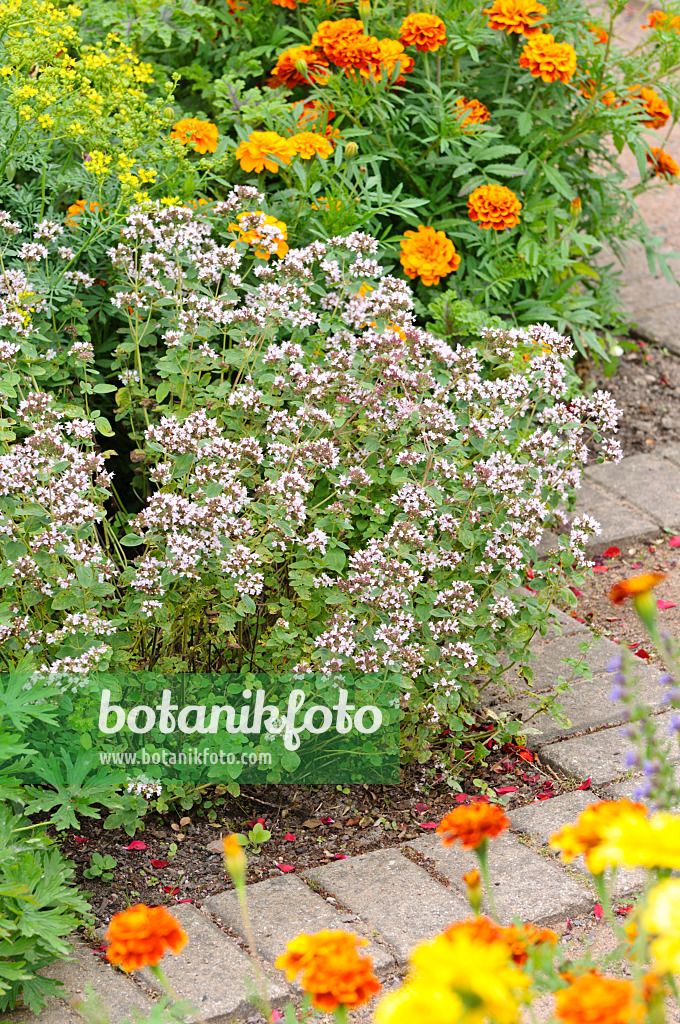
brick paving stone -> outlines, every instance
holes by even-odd
[[[655,454],[640,454],[625,458],[619,464],[609,463],[586,468],[584,478],[625,501],[661,527],[673,529],[680,526],[680,469]]]
[[[550,856],[544,856],[530,849],[513,836],[504,835],[489,843],[488,864],[500,921],[504,924],[510,923],[515,917],[541,924],[547,924],[588,909],[593,906],[593,893],[587,885],[572,877]],[[425,837],[409,844],[415,850],[434,861],[435,868],[463,895],[466,890],[462,875],[477,866],[477,857],[471,852],[463,851],[459,846],[445,847],[437,837]]]
[[[647,804],[648,800],[644,797],[637,795],[639,789],[645,778],[641,773],[622,781],[614,783],[602,788],[601,794],[604,799],[617,799],[624,798],[641,801],[643,803]],[[680,765],[674,767],[674,776],[676,785],[680,784]],[[672,809],[676,812],[680,810],[680,804]]]
[[[172,908],[172,913],[180,922],[190,938],[179,956],[167,955],[163,960],[163,970],[170,984],[182,999],[188,1001],[203,1021],[213,1024],[223,1024],[255,1013],[247,995],[255,988],[253,967],[248,956],[204,914],[192,904],[184,904]],[[286,999],[288,988],[276,976],[268,979],[269,996],[273,1006],[281,1005]],[[148,968],[141,972],[144,982],[157,991],[162,991],[158,980]]]
[[[362,933],[357,916],[342,914],[295,875],[267,879],[247,887],[248,905],[256,946],[261,956],[271,963],[285,950],[286,943],[302,932],[311,933],[324,929],[346,928],[351,917],[351,930]],[[236,894],[233,890],[208,898],[203,905],[226,925],[245,939],[245,931]],[[395,968],[394,958],[378,944],[371,942],[366,951],[372,956],[376,973],[382,976]]]
[[[615,545],[625,548],[637,541],[651,539],[658,535],[659,527],[652,516],[633,511],[615,498],[601,481],[598,471],[607,466],[593,466],[589,475],[587,470],[581,487],[578,491],[574,514],[582,515],[586,514],[594,516],[601,525],[601,533],[596,537],[590,538],[587,548],[588,555],[600,554],[610,546]],[[599,486],[592,486],[593,482]]]
[[[51,998],[45,1007],[35,1016],[24,1008],[2,1011],[2,1024],[81,1024],[82,1018],[62,1000],[58,998]]]
[[[400,963],[405,963],[414,944],[435,935],[452,922],[467,916],[469,909],[467,902],[458,892],[439,883],[423,868],[409,860],[399,852],[392,850],[378,850],[333,863],[321,868],[308,869],[304,874],[325,889],[365,922],[392,947]]]
[[[665,346],[680,355],[680,287],[676,282],[667,280],[657,268],[654,274],[650,272],[644,249],[639,246],[629,247],[622,269],[620,297],[635,326],[635,332],[642,338]],[[671,267],[677,275],[677,261],[671,261]]]

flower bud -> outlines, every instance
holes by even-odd
[[[369,19],[371,12],[370,0],[358,0],[358,7],[360,18],[364,23],[364,27]]]
[[[163,117],[169,120],[175,120],[175,113],[173,107],[167,106],[163,111]]]
[[[222,841],[223,845],[225,865],[235,884],[237,885],[242,884],[245,878],[246,862],[246,858],[244,850],[235,834],[231,833],[224,837]]]
[[[294,61],[294,66],[298,73],[304,77],[302,78],[308,79],[309,75],[308,66],[307,61],[301,58]]]
[[[478,915],[481,909],[483,893],[480,874],[479,870],[475,869],[463,874],[463,880],[467,888],[467,897],[473,912]]]
[[[345,156],[349,159],[354,158],[358,153],[358,147],[357,143],[353,141],[349,141],[345,147]]]
[[[573,220],[576,221],[580,218],[582,210],[582,203],[580,197],[577,197],[572,200],[570,205],[571,209],[571,215]]]

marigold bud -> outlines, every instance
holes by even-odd
[[[349,159],[354,158],[358,153],[358,147],[357,143],[353,141],[349,141],[345,147],[345,156]]]
[[[481,907],[483,895],[480,871],[475,869],[463,875],[463,880],[467,888],[467,894],[468,900],[472,909],[475,914],[479,914]]]
[[[358,0],[358,7],[360,18],[365,24],[370,17],[371,11],[370,0]]]
[[[579,196],[572,200],[570,205],[572,218],[577,221],[580,218],[582,210],[582,202]]]
[[[222,841],[224,853],[225,865],[235,884],[243,883],[245,877],[246,863],[246,858],[244,850],[235,834],[231,833],[224,837]]]
[[[306,60],[302,58],[299,58],[294,61],[294,65],[295,69],[303,78],[308,79],[309,75],[308,65]]]
[[[167,106],[163,111],[163,117],[168,120],[174,121],[175,117],[175,113],[173,107]]]

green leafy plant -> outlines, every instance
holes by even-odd
[[[255,854],[260,854],[263,845],[271,839],[272,833],[263,827],[261,822],[257,821],[247,833],[236,833],[236,837],[242,846],[249,849]]]
[[[102,855],[96,851],[92,855],[90,861],[89,866],[83,870],[83,876],[89,879],[96,878],[100,878],[104,881],[112,881],[114,877],[113,870],[117,865],[117,860],[109,854]]]

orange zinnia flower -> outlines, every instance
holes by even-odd
[[[406,46],[415,45],[417,50],[423,52],[433,52],[446,45],[446,29],[443,20],[435,15],[426,13],[412,13],[407,16],[402,23],[400,30],[400,42]]]
[[[646,593],[653,589],[665,578],[664,574],[653,572],[632,577],[613,586],[609,592],[609,599],[616,605],[622,604],[627,598],[633,598]]]
[[[436,285],[442,277],[458,269],[460,262],[460,257],[456,252],[454,244],[443,231],[437,231],[432,227],[419,226],[417,231],[409,230],[405,232],[405,237],[401,242],[400,261],[406,274],[413,280],[418,275],[426,286]]]
[[[645,1018],[645,1007],[636,997],[635,985],[629,980],[606,977],[594,971],[578,977],[567,988],[559,990],[556,994],[555,1016],[565,1024],[582,1024],[587,1021],[591,1024],[636,1024]]]
[[[256,131],[251,133],[246,141],[242,141],[236,149],[235,156],[240,162],[241,168],[248,172],[255,170],[258,174],[264,169],[274,172],[279,171],[279,164],[288,165],[296,152],[295,144],[289,139],[284,138],[272,131]]]
[[[100,208],[99,204],[93,201],[88,202],[84,199],[80,199],[67,208],[67,215],[64,222],[70,227],[76,228],[78,225],[78,218],[86,209],[90,212],[93,213]]]
[[[535,0],[494,0],[492,7],[488,9],[484,9],[483,13],[489,15],[488,27],[497,30],[520,34],[529,37],[548,28],[544,18],[547,13],[547,8]]]
[[[596,43],[601,44],[606,44],[609,38],[608,34],[604,28],[592,23],[587,24],[588,31],[594,35]]]
[[[552,35],[539,32],[528,39],[519,59],[520,66],[529,70],[532,77],[540,77],[544,82],[549,83],[557,81],[567,84],[571,79],[576,69],[577,61],[576,51],[569,43],[556,43]]]
[[[509,827],[510,821],[499,806],[479,801],[457,807],[443,818],[436,830],[442,837],[442,844],[449,847],[459,840],[464,850],[478,849],[487,838],[495,838]]]
[[[464,118],[458,122],[461,128],[470,127],[476,124],[480,124],[484,123],[490,119],[490,114],[485,105],[476,99],[467,100],[466,96],[461,96],[455,102],[455,107],[460,109],[460,113],[458,116]]]
[[[507,187],[495,184],[480,186],[471,193],[468,199],[468,209],[470,219],[479,221],[479,227],[485,229],[503,230],[516,226],[519,222],[519,215],[522,205],[515,193]]]
[[[655,175],[670,178],[676,178],[680,176],[680,168],[674,159],[661,148],[652,146],[651,153],[647,153],[647,160],[653,167]]]
[[[272,70],[272,76],[276,83],[292,88],[309,80],[314,84],[323,85],[327,83],[329,66],[327,60],[314,46],[300,45],[286,50],[278,57],[276,66]],[[295,64],[303,60],[307,67],[306,79]]]
[[[111,963],[119,965],[126,973],[146,967],[157,965],[168,948],[177,955],[188,941],[188,937],[178,921],[162,906],[150,908],[144,904],[138,904],[114,915],[110,923],[105,937],[110,943],[106,952],[106,957]]]
[[[639,99],[642,103],[644,111],[648,116],[649,120],[643,120],[641,124],[651,128],[660,128],[664,126],[668,120],[671,114],[670,108],[660,96],[651,88],[636,86],[631,86],[629,91],[634,99]]]
[[[217,126],[207,121],[203,121],[196,118],[187,118],[179,121],[175,124],[171,133],[171,138],[179,139],[182,143],[191,145],[194,150],[201,154],[208,152],[214,153],[217,149],[218,137],[218,131]]]
[[[551,848],[560,852],[563,862],[568,863],[583,853],[587,863],[591,852],[596,850],[604,841],[608,829],[622,821],[638,820],[643,823],[647,816],[647,810],[643,804],[631,802],[627,798],[614,801],[602,801],[588,806],[579,816],[575,825],[565,825],[549,839]]]
[[[304,159],[311,159],[316,155],[326,160],[333,152],[333,147],[330,141],[323,135],[308,131],[295,134],[291,137],[290,141],[294,143],[296,148],[296,152]]]
[[[287,979],[291,981],[300,973],[299,982],[303,990],[310,994],[312,1004],[317,1008],[326,1012],[332,1012],[341,1006],[353,1007],[368,1002],[381,988],[373,973],[372,958],[359,955],[357,948],[367,944],[367,940],[359,939],[356,935],[340,930],[324,930],[312,935],[300,934],[287,944],[287,952],[277,958],[275,965],[279,970],[285,971]]]

